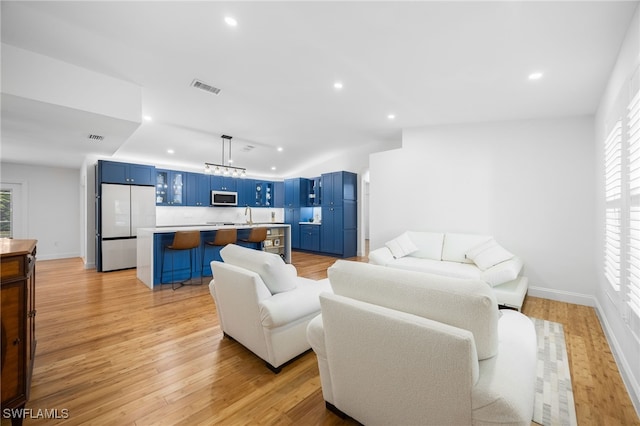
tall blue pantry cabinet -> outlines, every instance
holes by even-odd
[[[322,197],[321,201],[322,213],[322,220],[320,244],[320,251],[344,257],[351,257],[356,256],[357,250],[357,174],[344,171],[322,174]]]

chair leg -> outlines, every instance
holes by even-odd
[[[174,261],[175,253],[173,253],[172,256],[172,265],[171,263],[172,271],[171,278],[172,290],[176,291],[174,290],[181,288],[183,285],[184,287],[184,282],[176,283],[180,285],[176,286],[176,285],[174,277],[174,269],[175,269],[174,265]]]

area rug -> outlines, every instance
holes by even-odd
[[[573,426],[577,424],[573,393],[563,328],[563,324],[532,318],[537,334],[537,374],[533,421],[544,426],[565,425]]]

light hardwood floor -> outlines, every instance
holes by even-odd
[[[68,410],[68,419],[27,419],[24,424],[169,425],[224,424],[331,425],[355,423],[340,418],[325,409],[315,355],[309,351],[276,375],[266,368],[263,362],[237,343],[222,336],[213,301],[208,290],[208,280],[201,286],[191,286],[172,291],[170,285],[152,292],[135,278],[135,270],[100,273],[84,269],[80,259],[37,261],[37,352],[30,400],[27,405],[35,415],[39,410]],[[527,315],[564,323],[575,397],[579,425],[640,425],[593,309],[586,307],[528,297],[523,309]],[[326,269],[334,262],[334,258],[294,252],[293,261],[302,276],[318,279],[326,277]]]

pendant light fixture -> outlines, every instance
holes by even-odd
[[[214,174],[235,177],[246,177],[246,169],[244,168],[234,166],[230,165],[233,161],[231,157],[231,142],[232,136],[226,135],[221,135],[222,143],[222,149],[221,164],[211,163],[205,162],[205,167],[204,172],[207,174]],[[228,144],[228,158],[225,160],[225,145]]]

